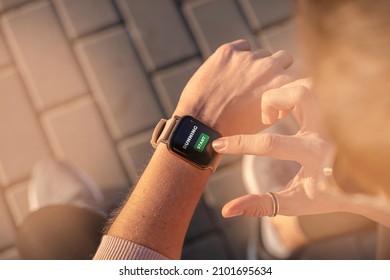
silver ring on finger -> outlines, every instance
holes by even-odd
[[[279,206],[279,202],[278,198],[276,194],[272,192],[269,192],[267,193],[271,198],[273,206],[273,210],[271,215],[268,216],[270,217],[274,217],[278,215],[280,207]]]

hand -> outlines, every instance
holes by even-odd
[[[294,160],[301,164],[302,168],[292,181],[282,190],[277,193],[280,206],[279,214],[286,215],[294,215],[315,214],[347,210],[343,207],[348,204],[348,197],[338,190],[331,186],[322,184],[322,188],[318,188],[318,183],[321,178],[325,160],[332,148],[327,138],[322,119],[319,106],[314,96],[309,92],[310,80],[305,78],[279,88],[270,90],[263,94],[262,105],[262,118],[264,123],[271,124],[291,112],[300,125],[300,129],[296,135],[286,136],[273,134],[239,135],[217,139],[213,144],[214,149],[219,153],[228,154],[243,154],[264,155],[284,160]],[[223,217],[230,217],[240,215],[255,217],[271,215],[273,211],[272,200],[268,194],[250,195],[238,198],[226,204],[222,211]]]
[[[283,50],[272,54],[265,50],[258,50],[252,53],[250,45],[246,40],[239,40],[221,46],[196,72],[184,89],[174,114],[179,116],[190,115],[217,129],[224,136],[240,133],[253,133],[261,130],[264,126],[261,121],[260,114],[261,95],[267,90],[279,87],[292,81],[293,78],[284,71],[292,64],[292,57]]]

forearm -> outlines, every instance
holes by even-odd
[[[185,162],[181,159],[169,152],[165,145],[159,145],[146,169],[129,199],[109,230],[108,234],[114,236],[129,240],[154,250],[161,254],[173,259],[180,258],[182,246],[188,225],[206,184],[208,178],[211,172],[208,170],[201,170]]]

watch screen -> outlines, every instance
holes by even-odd
[[[173,132],[169,142],[169,148],[173,151],[192,162],[193,162],[202,167],[206,167],[210,165],[217,154],[212,147],[212,142],[216,139],[221,137],[221,134],[215,130],[197,120],[189,116],[184,116],[179,122]]]

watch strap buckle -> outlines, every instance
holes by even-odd
[[[153,148],[156,149],[159,143],[158,141],[166,125],[167,121],[166,119],[161,119],[156,126],[153,132],[150,142]]]
[[[168,120],[165,119],[161,119],[154,129],[150,142],[153,148],[157,148],[158,144],[162,142],[166,144],[167,143],[172,131],[180,119],[180,117],[176,116],[174,116],[174,117]]]

